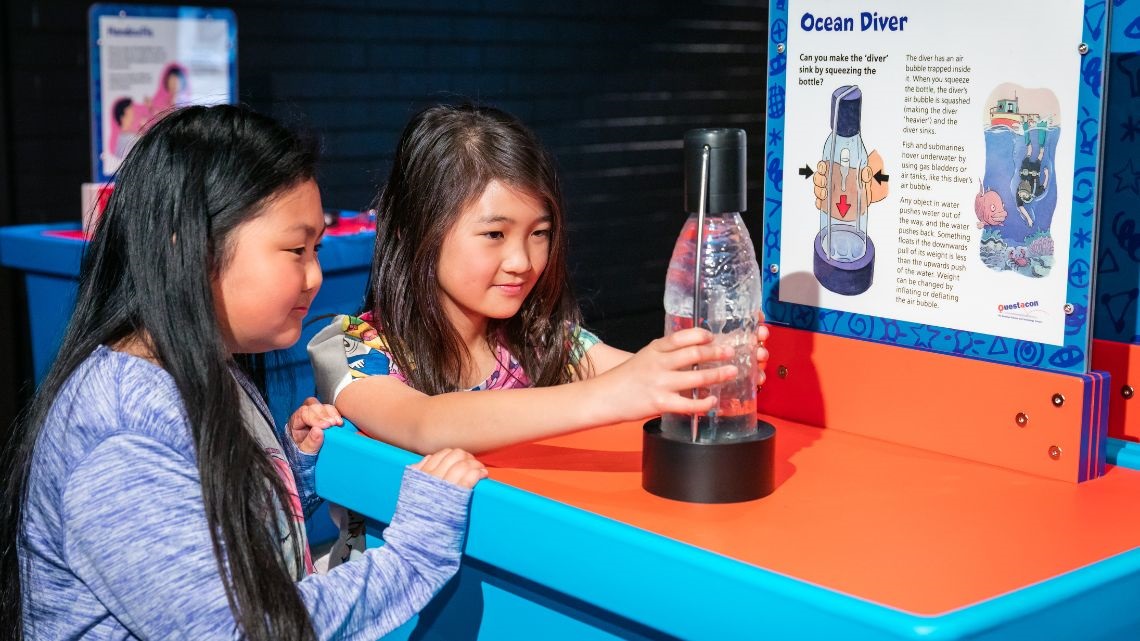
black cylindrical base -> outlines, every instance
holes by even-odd
[[[770,494],[774,489],[774,458],[775,428],[767,422],[759,421],[756,436],[731,442],[707,443],[681,441],[668,438],[661,433],[659,417],[644,424],[642,472],[642,487],[651,493],[665,498],[696,503],[729,503],[753,500]]]

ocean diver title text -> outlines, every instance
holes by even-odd
[[[801,29],[805,31],[839,32],[856,31],[856,19],[852,17],[833,16],[825,17],[818,17],[810,13],[804,13],[800,21]],[[882,16],[876,12],[860,12],[858,19],[859,31],[904,31],[909,16]]]

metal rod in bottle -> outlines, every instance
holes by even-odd
[[[700,191],[698,209],[697,230],[694,263],[693,305],[693,327],[700,327],[701,280],[703,261],[703,248],[705,219],[707,211],[710,159],[711,150],[709,144],[702,147],[701,160]],[[699,426],[699,415],[695,413],[691,415],[691,430],[692,442],[698,442]],[[692,399],[697,399],[700,391],[696,388],[692,389]],[[693,369],[698,369],[700,365],[694,365]]]

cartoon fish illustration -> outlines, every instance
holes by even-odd
[[[975,198],[975,212],[978,219],[977,227],[981,229],[988,226],[1002,226],[1007,216],[1003,203],[998,193],[992,190],[986,190],[981,180],[979,191]]]

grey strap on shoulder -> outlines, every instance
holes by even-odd
[[[307,345],[307,349],[313,372],[318,398],[322,403],[334,403],[336,390],[346,378],[351,376],[347,360],[344,342],[344,315],[337,315],[330,324],[314,335]]]

